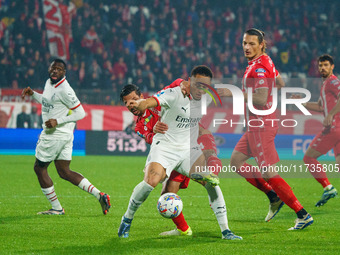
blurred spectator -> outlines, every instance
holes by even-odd
[[[332,54],[336,62],[335,72],[340,64],[339,38],[340,34],[340,16],[335,14],[340,6],[340,1],[316,1],[311,4],[309,0],[243,1],[208,1],[204,0],[190,1],[171,1],[167,0],[131,1],[84,0],[76,2],[77,9],[72,16],[72,31],[73,39],[70,45],[70,54],[68,76],[77,89],[98,87],[115,91],[123,81],[144,83],[150,81],[156,85],[142,84],[145,89],[159,89],[173,78],[184,77],[196,65],[206,63],[215,73],[215,77],[241,77],[247,64],[243,55],[241,42],[245,28],[256,27],[266,32],[267,52],[272,58],[278,70],[289,77],[295,72],[299,75],[303,74],[313,77],[319,77],[316,62],[318,56],[325,53]],[[36,1],[24,1],[12,0],[1,6],[0,43],[0,87],[11,87],[15,80],[21,88],[26,78],[31,80],[36,79],[41,88],[45,83],[45,71],[43,67],[49,63],[54,56],[50,55],[43,21],[42,10],[36,7]],[[92,97],[88,96],[86,101],[91,102]],[[152,75],[145,71],[149,69]],[[98,63],[93,64],[94,58]]]
[[[123,39],[123,46],[124,48],[128,48],[129,49],[129,53],[131,54],[135,54],[136,53],[136,49],[135,44],[133,40],[132,35],[131,33],[128,33],[127,37],[124,41]]]
[[[147,41],[144,46],[144,50],[147,51],[151,50],[151,51],[155,52],[155,53],[158,57],[161,53],[161,49],[160,44],[156,41],[155,37],[152,37],[151,40]]]
[[[38,114],[38,110],[36,106],[34,105],[33,105],[31,110],[31,114],[29,115],[30,117],[31,128],[39,129],[42,128],[42,116]]]
[[[16,127],[19,128],[31,128],[31,121],[30,114],[29,116],[26,112],[27,108],[26,105],[23,105],[22,107],[22,111],[21,113],[17,115],[16,123]]]
[[[95,43],[95,41],[98,41],[99,39],[97,32],[95,30],[95,26],[93,25],[91,25],[89,30],[87,30],[81,42],[81,46],[85,48],[91,49],[92,47]]]
[[[29,67],[25,75],[25,79],[26,80],[22,81],[22,87],[26,87],[29,86],[34,87],[38,86],[40,81],[39,80],[38,75],[35,74],[35,69],[33,67]]]
[[[125,62],[124,63],[124,58],[122,57],[120,57],[118,61],[118,62],[115,63],[113,67],[113,71],[115,75],[115,76],[119,77],[120,76],[124,78],[127,72],[127,66]]]

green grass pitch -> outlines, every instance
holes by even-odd
[[[285,205],[278,215],[269,223],[264,222],[268,207],[268,201],[265,195],[240,178],[221,178],[221,187],[227,204],[229,224],[232,230],[243,237],[244,241],[234,241],[222,240],[218,224],[209,206],[206,191],[198,184],[191,182],[188,189],[179,192],[184,204],[183,212],[193,231],[193,237],[159,237],[160,232],[175,229],[172,221],[161,217],[157,212],[156,203],[161,191],[160,185],[155,189],[136,214],[132,225],[129,239],[118,239],[117,230],[134,186],[142,180],[145,157],[120,157],[96,156],[74,157],[71,166],[74,171],[79,171],[99,189],[111,195],[112,208],[105,217],[102,213],[98,201],[92,196],[58,177],[53,164],[49,170],[59,199],[66,212],[64,216],[35,215],[38,211],[50,209],[49,203],[42,193],[33,170],[34,156],[0,156],[0,254],[319,254],[338,254],[340,247],[340,202],[338,198],[332,199],[324,206],[320,208],[313,207],[322,194],[322,187],[312,178],[298,179],[290,178],[285,180],[290,184],[299,200],[314,218],[314,225],[302,231],[287,231],[294,223],[296,216],[292,210]],[[340,190],[340,178],[332,178],[331,182]]]

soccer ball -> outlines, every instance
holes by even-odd
[[[164,193],[159,199],[157,204],[157,208],[159,212],[163,217],[168,218],[174,218],[178,216],[182,211],[183,207],[183,204],[181,199],[177,194],[173,193]]]

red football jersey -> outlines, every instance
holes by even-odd
[[[254,105],[254,108],[260,110],[266,110],[271,109],[273,102],[272,88],[276,87],[275,83],[275,79],[278,75],[274,65],[271,59],[268,55],[262,55],[255,59],[248,62],[248,66],[245,71],[242,84],[242,88],[244,92],[247,92],[248,88],[252,88],[252,92],[254,93],[256,89],[263,88],[268,88],[268,97],[266,105],[262,106]],[[246,123],[251,123],[248,126],[248,131],[256,131],[268,129],[278,129],[277,121],[270,121],[276,119],[276,112],[268,115],[256,115],[249,111],[246,102],[245,104],[245,115]],[[261,126],[262,122],[257,120],[262,120],[265,125]]]
[[[153,128],[157,121],[159,120],[161,111],[161,107],[157,105],[157,107],[150,109],[146,109],[146,110],[143,115],[138,117],[136,122],[135,131],[140,137],[144,138],[147,143],[150,144],[152,143],[153,137],[156,134],[153,132]],[[178,87],[183,80],[184,79],[176,79],[175,81],[168,86],[164,87],[163,90],[170,88]]]
[[[340,93],[340,81],[334,74],[327,79],[323,82],[321,89],[320,94],[322,105],[324,109],[324,114],[325,116],[334,108],[337,103],[338,97]],[[333,119],[337,122],[339,122],[340,118],[340,113],[337,113],[334,117]]]

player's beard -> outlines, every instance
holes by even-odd
[[[51,83],[51,84],[55,84],[59,82],[63,77],[58,78],[54,80],[55,79],[52,79],[51,75],[49,75]]]
[[[322,73],[321,74],[322,78],[325,79],[329,77],[331,73],[332,72],[328,72],[326,71]]]

